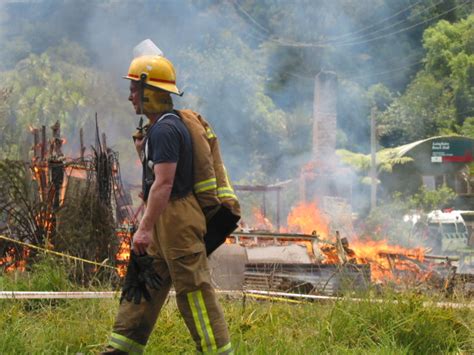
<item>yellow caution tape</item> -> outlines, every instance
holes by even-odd
[[[284,302],[302,304],[300,303],[305,303],[307,302],[296,300],[290,299],[282,297],[275,297],[263,295],[254,294],[250,293],[245,293],[244,292],[245,296],[254,298],[259,299],[264,299],[268,300]]]
[[[54,251],[31,244],[23,242],[7,237],[3,235],[0,235],[0,239],[2,239],[34,249],[42,251],[58,256],[64,257],[75,260],[94,265],[102,267],[110,268],[111,269],[118,270],[118,268],[102,263],[97,263],[99,262],[92,261],[78,257],[73,256],[66,254]]]

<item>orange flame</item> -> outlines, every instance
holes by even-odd
[[[331,235],[329,218],[318,207],[316,203],[306,203],[302,202],[293,207],[287,218],[287,227],[282,229],[282,232],[311,234],[315,231],[320,238],[319,249],[323,258],[322,264],[341,264],[345,262],[370,265],[372,281],[381,282],[392,282],[401,283],[406,281],[407,275],[417,281],[427,280],[431,277],[434,264],[424,262],[424,248],[407,248],[402,246],[390,244],[387,240],[374,241],[369,238],[367,240],[357,239],[353,240],[349,243],[343,239],[338,239]],[[255,209],[253,227],[257,230],[271,230],[273,226],[260,209]],[[299,240],[290,240],[286,241],[280,240],[279,244],[290,243],[295,243],[306,246],[308,254],[313,260],[317,259],[313,244],[309,241]],[[249,245],[256,243],[262,246],[266,244],[265,238],[252,239],[248,241],[241,237],[240,244]]]
[[[393,270],[405,270],[413,272],[421,277],[425,277],[415,263],[405,260],[401,260],[396,256],[404,256],[422,262],[424,261],[424,248],[407,248],[396,245],[390,245],[387,240],[376,241],[368,240],[356,240],[351,242],[351,247],[355,252],[355,260],[359,263],[369,263],[371,267],[371,276],[373,281],[396,280]]]
[[[26,268],[26,260],[30,253],[30,250],[25,248],[23,250],[21,258],[16,260],[15,255],[15,250],[12,246],[6,250],[6,256],[0,259],[0,268],[4,268],[4,271],[9,272],[15,271],[19,271],[23,272]]]
[[[117,252],[115,256],[117,263],[118,273],[120,277],[124,277],[126,274],[128,261],[130,258],[130,244],[133,236],[134,224],[127,221],[127,220],[122,224],[121,228],[117,229],[116,235],[119,239],[119,247]]]
[[[252,225],[255,230],[273,230],[274,228],[271,222],[264,214],[262,210],[258,208],[254,208],[253,211],[253,221]]]
[[[315,203],[304,203],[304,202],[294,206],[287,218],[288,230],[289,232],[310,234],[314,231],[316,231],[318,235],[324,239],[328,237],[329,231],[329,224],[327,219],[319,209]]]

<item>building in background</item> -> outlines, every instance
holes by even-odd
[[[383,172],[379,174],[380,186],[386,195],[396,191],[404,193],[416,193],[422,185],[429,190],[435,190],[445,185],[454,190],[457,195],[453,208],[464,210],[474,210],[474,138],[460,136],[438,136],[415,142],[401,146],[380,151],[378,157],[389,154],[391,160],[395,162],[391,172]],[[397,158],[401,163],[396,163]],[[410,160],[402,158],[410,158]]]

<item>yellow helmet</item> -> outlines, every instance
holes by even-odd
[[[174,94],[181,95],[181,93],[176,85],[176,73],[173,65],[169,60],[162,56],[156,55],[145,55],[133,59],[131,63],[127,74],[124,78],[135,81],[140,81],[146,85],[160,89]]]

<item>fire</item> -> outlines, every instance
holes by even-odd
[[[40,213],[35,216],[35,220],[36,224],[42,228],[46,233],[48,235],[53,231],[54,227],[54,215],[51,213]]]
[[[117,263],[118,273],[120,277],[124,277],[126,274],[128,261],[130,257],[131,248],[130,247],[134,229],[135,228],[134,224],[127,221],[123,221],[125,222],[116,230],[116,234],[119,239],[119,247],[117,252],[115,256]]]
[[[424,260],[424,248],[406,248],[401,246],[395,245],[390,245],[387,240],[376,241],[370,240],[356,240],[351,242],[351,247],[355,252],[360,263],[366,260],[372,260],[376,258],[379,254],[398,254],[408,256],[417,260],[422,261]]]
[[[26,265],[26,260],[30,253],[29,249],[23,249],[21,258],[16,258],[15,255],[16,250],[12,246],[6,250],[5,254],[6,256],[0,259],[0,268],[4,269],[4,271],[9,272],[17,270],[21,272],[25,271]]]
[[[293,207],[287,218],[287,226],[280,231],[284,233],[305,234],[315,234],[319,237],[317,245],[310,241],[302,240],[280,240],[278,245],[285,245],[285,243],[296,243],[306,247],[308,254],[313,261],[325,264],[342,264],[346,263],[370,265],[372,281],[381,283],[394,282],[398,284],[428,281],[433,275],[434,264],[425,260],[425,250],[421,247],[409,248],[392,244],[387,240],[372,240],[368,238],[364,239],[352,236],[352,240],[348,241],[347,237],[340,237],[339,233],[330,229],[330,221],[328,216],[320,210],[315,202],[307,203],[302,202]],[[272,230],[273,226],[260,209],[254,209],[254,221],[253,225],[255,230]],[[242,236],[238,243],[248,246],[254,243],[265,245],[264,237],[246,242]]]
[[[316,231],[318,235],[324,239],[328,238],[329,230],[329,222],[322,212],[317,207],[316,203],[303,203],[298,204],[292,209],[287,218],[288,230],[289,232],[311,234]]]
[[[314,172],[316,169],[316,163],[315,161],[311,161],[309,162],[303,166],[302,171],[302,172],[307,174],[310,173],[314,173]]]
[[[254,229],[257,230],[273,230],[273,226],[271,222],[264,214],[262,210],[258,208],[254,208],[253,211],[253,218],[254,220],[252,224]]]
[[[120,277],[124,277],[126,274],[126,264],[127,264],[130,257],[130,246],[128,242],[122,241],[120,244],[118,253],[116,255],[116,260],[119,262],[117,266],[118,268],[118,273]]]
[[[308,241],[298,241],[297,244],[305,247],[309,256],[313,259],[314,259],[315,252],[314,249],[312,242]]]
[[[370,240],[356,240],[351,242],[351,247],[355,253],[354,260],[358,263],[369,263],[371,267],[371,275],[373,281],[380,281],[389,280],[396,281],[396,277],[393,273],[393,269],[400,270],[410,271],[422,278],[426,277],[415,263],[409,260],[424,262],[424,248],[407,248],[396,245],[390,245],[387,240],[376,241]],[[404,261],[400,257],[407,257]]]

